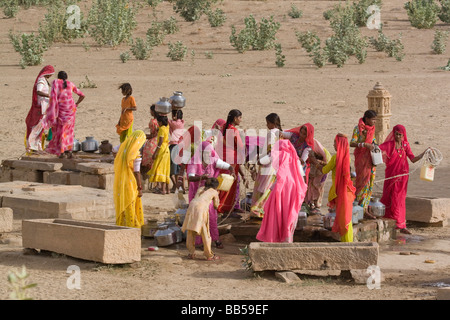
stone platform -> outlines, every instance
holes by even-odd
[[[362,220],[357,224],[353,225],[353,232],[354,242],[376,242],[380,243],[395,239],[396,235],[395,221],[387,218],[380,218],[376,220]],[[295,230],[294,235],[294,242],[340,242],[340,238],[338,234],[324,228],[321,216],[319,215],[315,215],[307,217],[307,225],[300,230]],[[230,233],[235,237],[244,239],[247,241],[257,241],[256,236],[260,228],[261,220],[252,219],[247,222],[236,222],[231,224]]]
[[[86,153],[80,152],[75,154],[75,158],[69,159],[61,159],[54,155],[38,155],[24,156],[17,160],[3,160],[1,164],[0,173],[0,182],[25,181],[51,184],[72,185],[80,185],[86,187],[108,190],[112,190],[114,179],[114,167],[113,163],[114,159],[112,155],[107,155],[96,153]]]
[[[53,218],[83,220],[107,220],[115,217],[115,212],[112,192],[104,190],[79,186],[68,186],[29,182],[25,181],[8,182],[0,183],[0,207],[11,208],[13,212],[13,219],[44,219]]]

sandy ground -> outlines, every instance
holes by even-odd
[[[164,2],[157,7],[156,16],[161,21],[173,16],[178,20],[180,32],[166,36],[164,45],[154,48],[151,58],[145,61],[130,59],[126,64],[120,61],[119,54],[130,48],[125,44],[115,49],[97,46],[91,38],[80,39],[70,43],[56,43],[44,54],[45,64],[52,64],[57,71],[64,70],[69,74],[69,79],[78,85],[88,76],[98,87],[93,89],[82,89],[86,96],[77,113],[75,137],[81,141],[90,135],[99,141],[106,139],[118,145],[119,139],[114,127],[119,117],[121,96],[118,85],[123,82],[130,82],[138,105],[133,128],[148,131],[149,106],[163,96],[170,97],[175,90],[182,91],[187,99],[184,117],[187,127],[200,120],[206,129],[218,118],[225,118],[230,109],[237,108],[243,112],[242,129],[264,129],[266,115],[274,111],[280,115],[283,128],[289,129],[309,121],[314,125],[316,138],[331,150],[334,136],[340,131],[349,135],[367,107],[367,94],[379,80],[392,95],[392,125],[400,123],[406,126],[413,152],[419,154],[429,145],[439,149],[444,156],[433,183],[421,181],[417,170],[410,177],[409,195],[450,197],[449,145],[446,141],[450,126],[448,112],[450,73],[437,69],[447,64],[448,54],[436,55],[431,52],[434,30],[419,30],[411,27],[401,1],[384,1],[381,13],[385,34],[396,39],[401,32],[406,55],[402,63],[370,49],[365,63],[360,65],[353,58],[341,69],[330,64],[318,70],[296,40],[295,31],[315,30],[323,40],[332,33],[322,13],[337,3],[332,1],[269,1],[226,1],[220,6],[228,16],[224,26],[212,29],[205,16],[195,23],[186,22],[172,11],[170,3]],[[39,285],[28,292],[35,299],[67,299],[71,300],[100,299],[122,300],[133,299],[237,299],[292,300],[297,299],[392,300],[435,299],[437,286],[442,283],[450,285],[449,228],[413,228],[413,236],[403,236],[380,250],[379,265],[385,278],[380,290],[371,290],[342,277],[302,277],[303,282],[292,284],[280,283],[271,273],[256,277],[242,267],[240,251],[246,244],[239,241],[226,242],[224,250],[218,250],[222,260],[213,263],[187,260],[184,243],[154,252],[146,250],[153,240],[142,240],[142,262],[124,266],[107,266],[57,255],[23,255],[20,236],[20,221],[15,221],[15,230],[0,243],[0,275],[26,265],[31,281]],[[16,159],[23,154],[24,120],[31,104],[32,85],[42,65],[20,69],[19,57],[8,40],[8,32],[35,32],[46,11],[43,7],[19,11],[15,19],[0,19],[0,94],[1,98],[0,159]],[[276,68],[274,50],[239,53],[229,43],[230,28],[234,23],[239,31],[243,26],[243,19],[252,13],[257,21],[272,14],[282,25],[276,36],[286,58],[286,67]],[[145,193],[146,216],[174,208],[170,198]],[[173,62],[167,56],[168,42],[182,40],[190,52],[185,61]],[[138,26],[134,35],[142,38],[154,19],[151,9],[144,7],[138,14]],[[68,266],[74,264],[81,268],[82,284],[80,290],[69,290],[66,285]],[[293,20],[286,15],[292,3],[303,11],[303,18]],[[5,280],[0,281],[0,299],[7,299],[10,291]],[[83,11],[90,7],[91,1],[79,1]],[[399,255],[400,250],[418,252],[420,255]],[[448,25],[436,23],[435,30],[448,30]],[[376,36],[376,31],[363,28],[364,35]],[[204,52],[213,52],[213,59],[207,59]],[[83,41],[91,47],[88,51],[83,46]],[[424,260],[435,260],[432,265]]]

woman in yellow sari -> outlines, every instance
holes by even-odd
[[[142,186],[140,174],[140,164],[141,160],[140,150],[146,140],[146,136],[143,131],[138,130],[134,132],[122,143],[114,161],[114,169],[115,173],[114,182],[114,199],[116,214],[116,225],[130,227],[140,228],[144,223],[143,211],[141,198],[142,194]]]

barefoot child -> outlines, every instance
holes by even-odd
[[[211,238],[209,228],[209,211],[210,203],[213,202],[216,209],[219,204],[219,198],[217,189],[219,185],[217,178],[208,178],[205,182],[205,186],[199,188],[196,195],[189,205],[182,228],[182,233],[187,230],[186,245],[189,252],[188,258],[193,259],[195,258],[195,239],[197,235],[201,236],[203,241],[204,253],[206,260],[211,261],[219,259],[212,251],[211,246]]]
[[[121,107],[122,109],[120,118],[118,123],[116,126],[116,131],[120,136],[120,143],[126,140],[127,137],[131,135],[132,131],[134,118],[133,111],[136,111],[136,104],[135,99],[132,95],[132,86],[128,83],[124,83],[118,87],[121,90],[124,97],[122,98]]]

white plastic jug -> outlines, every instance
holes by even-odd
[[[374,144],[374,149],[371,151],[372,163],[375,167],[376,166],[383,163],[382,153],[380,147],[379,149],[378,145]]]
[[[424,163],[421,168],[420,176],[420,180],[421,179],[425,181],[433,181],[434,179],[434,172],[435,168],[433,165],[426,163]]]

